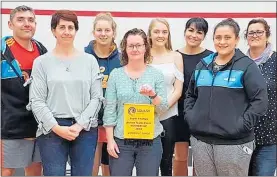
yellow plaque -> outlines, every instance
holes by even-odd
[[[124,138],[127,139],[153,139],[154,137],[154,105],[146,104],[135,104],[127,103],[125,104],[124,105]]]

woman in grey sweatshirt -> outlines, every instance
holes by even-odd
[[[33,67],[32,78],[32,82],[30,92],[30,105],[38,123],[37,138],[43,166],[43,172],[45,176],[60,175],[66,176],[66,163],[69,155],[71,161],[71,175],[76,176],[90,176],[92,171],[94,155],[97,142],[97,116],[103,100],[103,95],[101,85],[101,77],[97,61],[93,56],[76,50],[73,44],[76,33],[78,30],[78,22],[77,17],[73,12],[66,10],[58,10],[52,17],[51,26],[52,32],[56,39],[56,47],[51,51],[36,59]]]

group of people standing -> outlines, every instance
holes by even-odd
[[[25,168],[25,175],[30,176],[48,176],[57,175],[66,176],[66,162],[70,161],[71,175],[82,176],[98,175],[100,162],[103,176],[131,176],[135,166],[137,176],[159,176],[159,168],[162,176],[188,176],[188,152],[191,145],[196,175],[222,176],[273,175],[276,168],[276,100],[276,53],[269,42],[270,28],[265,19],[254,19],[249,22],[245,34],[249,49],[245,54],[236,47],[239,41],[240,27],[234,19],[224,19],[216,25],[213,32],[214,52],[202,47],[201,43],[205,38],[209,28],[208,23],[204,18],[192,18],[187,21],[184,31],[185,47],[174,51],[171,42],[171,29],[167,20],[158,18],[151,21],[147,33],[137,27],[126,32],[118,48],[115,42],[117,25],[110,13],[99,13],[94,19],[92,32],[94,39],[81,52],[74,47],[74,39],[79,28],[78,18],[74,12],[69,10],[58,10],[52,15],[51,30],[56,42],[54,49],[50,52],[39,42],[32,38],[36,29],[36,18],[32,7],[20,6],[12,10],[8,24],[14,35],[2,38],[1,59],[1,170],[3,176],[13,175],[15,168]],[[152,106],[156,109],[153,114],[154,124],[152,131],[152,138],[138,137],[127,137],[124,121],[127,105],[138,106],[143,105]]]

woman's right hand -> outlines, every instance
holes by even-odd
[[[110,140],[109,140],[107,144],[107,150],[109,154],[110,155],[115,158],[116,158],[120,157],[118,155],[119,152],[120,154],[118,146],[115,141],[114,139]]]
[[[70,141],[75,140],[79,135],[79,133],[78,132],[70,131],[70,127],[66,126],[55,125],[52,129],[52,131],[58,135],[59,136]]]

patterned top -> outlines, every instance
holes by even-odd
[[[123,117],[124,113],[124,103],[150,104],[152,103],[150,98],[139,93],[139,88],[144,84],[148,84],[153,87],[155,91],[162,99],[161,104],[155,107],[155,121],[154,138],[161,134],[163,128],[157,115],[162,110],[168,110],[166,91],[163,74],[158,70],[151,66],[147,66],[146,70],[144,72],[140,78],[136,79],[132,79],[128,76],[124,70],[125,67],[117,68],[111,72],[105,97],[106,99],[106,105],[103,118],[104,126],[114,126],[114,136],[121,139],[124,139],[124,121]]]
[[[268,98],[269,102],[267,114],[260,119],[259,120],[255,128],[255,132],[256,144],[259,145],[272,145],[277,143],[277,136],[276,138],[277,130],[276,132],[277,126],[277,112],[276,105],[277,107],[276,86],[276,76],[277,70],[276,51],[267,62],[263,64],[259,65],[259,67],[266,81],[268,89],[267,88],[268,94]]]

